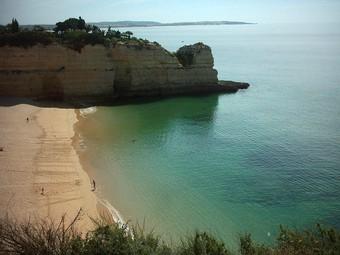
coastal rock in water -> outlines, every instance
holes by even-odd
[[[169,52],[156,43],[148,43],[141,45],[135,42],[119,42],[109,48],[102,45],[88,45],[78,52],[55,43],[47,46],[37,45],[30,48],[8,47],[0,47],[0,96],[16,96],[63,99],[72,97],[111,98],[116,98],[175,95],[220,92],[235,92],[242,87],[240,83],[223,82],[219,83],[217,77],[217,71],[213,68],[214,60],[209,46],[199,43],[182,47],[175,53]]]
[[[217,83],[221,86],[228,87],[233,87],[239,90],[240,89],[249,89],[247,88],[251,85],[248,83],[242,82],[226,81],[222,81],[224,80],[220,81]]]

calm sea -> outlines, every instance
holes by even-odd
[[[99,196],[104,197],[121,213],[124,219],[146,224],[147,229],[153,229],[167,240],[177,240],[195,230],[207,230],[223,239],[231,246],[235,245],[239,234],[251,232],[257,240],[269,243],[274,241],[280,224],[299,228],[312,226],[317,222],[340,227],[340,26],[335,24],[309,24],[271,25],[260,24],[239,26],[201,26],[134,28],[130,29],[136,36],[159,42],[170,51],[174,51],[182,45],[201,41],[211,46],[220,79],[250,82],[251,86],[248,90],[229,95],[214,95],[203,97],[182,97],[147,103],[112,107],[98,107],[95,113],[87,116],[82,133],[86,147],[85,153],[89,162],[95,170],[93,175],[97,182]]]

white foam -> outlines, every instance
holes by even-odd
[[[117,209],[112,206],[106,199],[99,199],[99,200],[109,211],[111,215],[113,220],[121,227],[125,224],[125,222],[123,218]]]
[[[129,226],[126,224],[123,218],[117,209],[112,206],[106,199],[100,199],[97,197],[100,203],[102,203],[109,211],[115,223],[117,223],[119,227],[124,227],[127,234],[128,232],[134,240],[134,235],[132,230],[130,230]]]
[[[86,117],[87,115],[95,113],[97,110],[98,109],[94,106],[92,107],[91,107],[80,109],[80,114],[82,117]]]
[[[81,151],[85,151],[87,147],[85,143],[85,141],[83,137],[79,132],[78,135],[78,149]]]

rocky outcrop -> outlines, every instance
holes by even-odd
[[[112,58],[117,65],[116,67],[115,86],[117,93],[120,97],[140,96],[166,95],[171,94],[181,94],[185,92],[197,91],[204,87],[217,84],[217,72],[213,67],[213,59],[210,48],[202,44],[198,44],[191,46],[186,46],[180,49],[179,52],[185,48],[192,48],[196,50],[192,57],[193,61],[190,65],[183,65],[176,55],[169,52],[157,45],[151,44],[149,46],[141,48],[136,45],[119,44],[112,48]]]
[[[213,67],[214,63],[210,47],[200,43],[182,47],[174,54],[167,51],[159,45],[154,43],[148,43],[141,45],[137,42],[123,43],[119,42],[111,47],[106,47],[99,45],[84,47],[80,53],[57,44],[46,46],[38,45],[28,49],[13,47],[0,47],[0,95],[11,96],[62,98],[77,97],[102,97],[106,98],[152,96],[217,92],[236,92],[240,83],[218,83],[217,72]]]
[[[185,67],[192,67],[209,68],[213,68],[214,64],[214,60],[211,51],[210,47],[201,43],[197,43],[195,44],[181,47],[176,53],[176,55],[180,63]]]

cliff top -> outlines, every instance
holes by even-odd
[[[12,22],[5,26],[0,26],[0,47],[4,45],[28,48],[38,44],[47,45],[53,43],[58,43],[75,50],[80,51],[84,46],[89,45],[101,44],[108,47],[116,44],[123,45],[130,47],[152,49],[162,47],[156,42],[151,42],[145,39],[134,37],[132,31],[121,32],[118,30],[113,30],[109,27],[107,31],[102,30],[98,27],[94,25],[88,24],[80,17],[78,19],[74,18],[70,18],[62,22],[57,22],[53,30],[46,30],[40,26],[35,26],[30,29],[24,28],[20,28],[18,21],[14,18]]]

